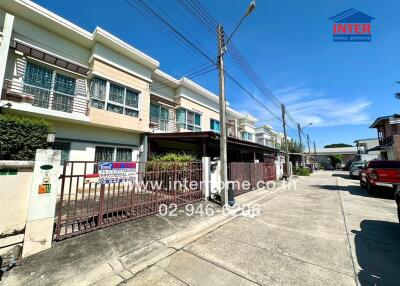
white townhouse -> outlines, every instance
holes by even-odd
[[[92,32],[87,31],[34,3],[27,0],[1,0],[0,5],[0,68],[1,104],[11,104],[10,111],[35,117],[46,118],[54,127],[57,136],[54,148],[62,150],[63,160],[96,161],[125,161],[146,160],[149,152],[148,141],[148,134],[163,133],[190,133],[212,132],[218,134],[220,130],[219,113],[219,97],[196,83],[186,78],[176,79],[160,70],[159,62],[99,27]],[[227,104],[227,118],[228,136],[238,141],[231,144],[241,144],[262,154],[263,150],[258,150],[255,129],[256,118],[236,111]],[[172,143],[164,146],[164,151],[179,149],[182,147]],[[163,148],[156,145],[154,150]],[[237,154],[236,148],[231,154]],[[190,145],[190,140],[184,144]]]
[[[31,116],[45,118],[54,125],[56,136],[55,148],[63,150],[63,160],[122,160],[126,161],[139,159],[143,138],[142,134],[148,130],[150,99],[149,93],[152,73],[160,65],[157,61],[100,28],[96,28],[94,32],[90,33],[34,3],[30,1],[3,0],[0,4],[0,28],[2,32],[0,63],[0,73],[3,87],[1,98],[3,103],[10,102],[12,112],[23,113]]]
[[[274,131],[272,127],[273,126],[271,126],[267,124],[256,128],[255,132],[256,134],[256,139],[258,143],[267,146],[274,148],[279,149],[280,147],[278,140],[278,132]]]

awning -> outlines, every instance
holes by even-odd
[[[153,93],[151,93],[150,96],[151,101],[159,102],[160,103],[173,107],[177,106],[177,103],[176,103],[172,101],[157,95]]]
[[[11,44],[11,47],[18,51],[23,53],[25,56],[29,56],[31,57],[45,62],[51,64],[85,76],[88,74],[89,70],[87,67],[84,67],[68,61],[52,55],[43,51],[34,48],[23,44],[22,43],[13,41]]]
[[[377,151],[386,149],[388,147],[392,145],[378,145],[380,146],[376,146],[372,148],[367,150],[367,152],[373,151]]]

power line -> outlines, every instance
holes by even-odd
[[[256,87],[266,96],[278,107],[280,107],[281,102],[272,92],[265,84],[255,72],[236,47],[233,42],[229,43],[227,51],[230,52],[235,62],[244,72],[249,78]],[[207,18],[209,24],[217,25],[217,22],[203,6],[196,0],[192,0],[196,5],[203,12],[203,16]],[[286,113],[288,117],[289,121],[291,121],[295,126],[297,123],[286,109]]]
[[[212,63],[212,66],[216,66],[216,61],[199,47],[199,45],[194,43],[195,41],[186,36],[176,28],[164,17],[158,13],[152,8],[141,0],[134,2],[127,0],[126,1],[129,5],[135,9],[133,3],[145,14],[148,16],[148,20],[158,27],[163,32],[170,36],[191,50],[202,56]],[[216,36],[216,30],[217,22],[197,0],[186,1],[178,0],[181,6],[191,14],[209,34],[213,40]],[[257,75],[232,42],[228,47],[230,51],[231,49],[234,60],[245,73],[256,87],[276,105],[280,105],[279,99],[273,95],[263,82]],[[271,114],[280,120],[280,117],[275,114],[256,97],[246,89],[244,87],[238,80],[234,79],[232,75],[228,75],[231,80],[243,90],[245,94],[249,96]],[[192,75],[199,76],[212,71],[216,68],[210,69],[205,68],[200,71],[198,70]],[[292,117],[289,115],[290,120],[293,123]]]

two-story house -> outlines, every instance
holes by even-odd
[[[395,114],[390,116],[385,116],[377,118],[369,128],[375,128],[377,129],[379,145],[368,150],[372,151],[380,151],[380,157],[384,160],[400,160],[400,115]]]
[[[196,83],[186,78],[176,79],[157,69],[153,75],[153,82],[151,86],[151,115],[150,130],[147,148],[150,158],[153,154],[171,152],[184,152],[193,153],[203,156],[219,157],[219,135],[220,131],[219,108],[219,97]],[[272,148],[265,150],[266,147],[255,143],[254,134],[256,119],[249,115],[244,115],[230,107],[227,102],[227,119],[226,123],[228,140],[228,157],[232,160],[254,160],[256,156],[261,161],[265,152],[275,154]]]
[[[151,152],[187,151],[196,151],[200,154],[218,155],[220,125],[219,118],[219,97],[196,83],[186,78],[177,79],[159,70],[159,62],[130,45],[98,27],[92,32],[87,31],[30,1],[19,1],[5,0],[0,3],[0,29],[2,33],[0,45],[0,83],[2,87],[1,98],[2,104],[11,103],[10,112],[25,114],[29,116],[44,118],[53,124],[56,137],[54,148],[62,150],[63,160],[96,161],[123,161],[146,160]],[[229,140],[228,153],[236,160],[244,159],[251,160],[258,156],[262,158],[264,152],[275,153],[273,148],[256,143],[254,123],[258,120],[250,115],[244,115],[230,107],[227,102],[227,129]],[[173,140],[174,136],[178,139],[179,143]],[[155,138],[157,134],[164,138]]]
[[[256,139],[258,143],[273,148],[279,149],[280,145],[278,143],[278,139],[277,134],[278,134],[270,125],[266,124],[255,129]]]
[[[100,28],[96,28],[93,33],[86,31],[30,1],[4,1],[0,4],[3,23],[3,35],[10,35],[2,40],[2,49],[8,49],[2,56],[0,65],[4,70],[4,80],[2,92],[2,100],[10,103],[12,112],[28,114],[32,116],[45,118],[53,124],[56,134],[55,148],[63,150],[63,159],[76,160],[110,160],[125,161],[138,160],[142,134],[149,130],[150,87],[153,72],[160,64],[155,60]]]
[[[239,119],[239,124],[240,138],[243,140],[251,141],[252,142],[256,142],[255,137],[255,124],[257,121],[257,119],[249,114],[245,114],[242,118]]]

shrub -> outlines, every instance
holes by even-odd
[[[178,169],[176,170],[187,170],[189,166],[189,162],[199,161],[195,155],[188,153],[167,153],[160,155],[153,155],[150,160],[146,165],[147,166],[146,170],[149,171],[157,170],[157,169],[162,171]]]
[[[169,161],[177,162],[182,162],[197,161],[198,159],[195,155],[187,153],[165,153],[167,154],[160,155],[156,155],[152,156],[150,160],[153,161],[171,162]]]
[[[294,172],[295,175],[302,176],[309,176],[311,172],[310,171],[308,168],[300,167]]]
[[[45,148],[47,143],[46,141],[48,133],[52,130],[52,126],[46,121],[42,119],[34,118],[12,114],[0,114],[0,160],[34,160],[36,149]]]

